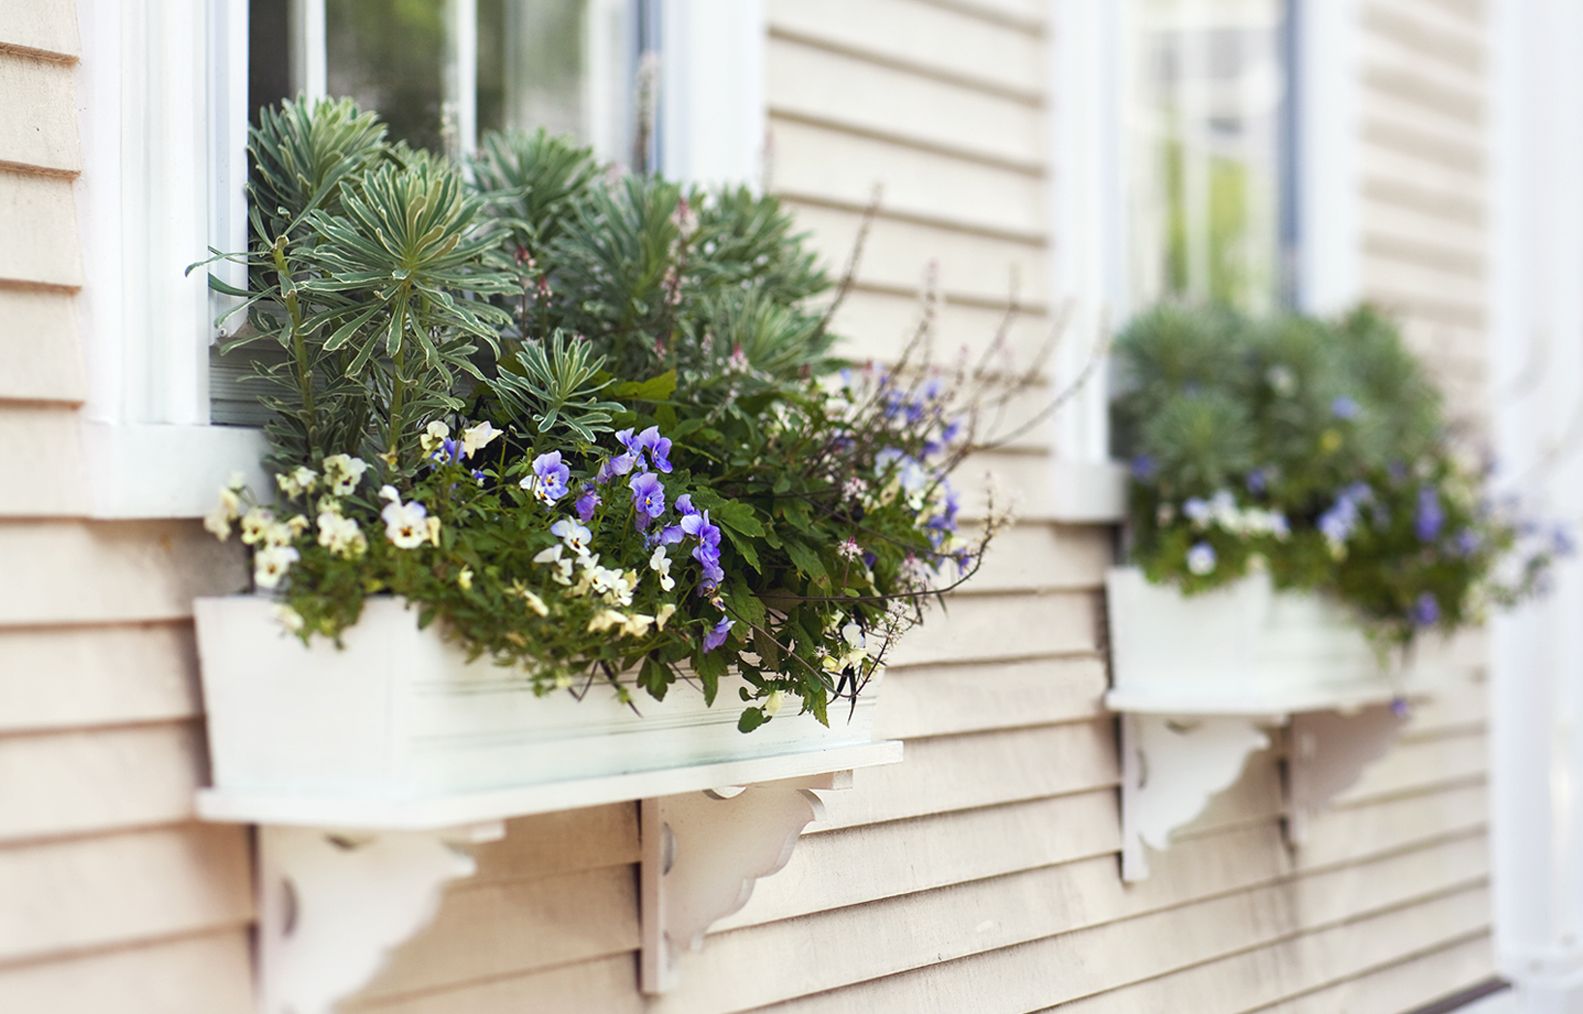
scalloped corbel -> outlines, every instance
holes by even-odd
[[[259,978],[263,1014],[330,1014],[336,1002],[369,982],[394,949],[432,920],[446,884],[475,873],[475,861],[458,846],[501,838],[504,824],[490,822],[438,831],[348,833],[289,826],[261,826],[258,833],[260,875]]]
[[[642,864],[641,869],[642,940],[641,982],[644,993],[665,993],[676,981],[675,959],[679,952],[699,949],[709,926],[745,906],[757,881],[784,868],[805,825],[823,816],[823,803],[813,789],[847,787],[851,772],[837,772],[821,776],[644,800],[641,805]]]
[[[1145,879],[1149,873],[1146,846],[1161,850],[1168,845],[1171,833],[1200,814],[1212,797],[1236,781],[1251,754],[1269,746],[1269,737],[1259,726],[1269,720],[1246,716],[1185,717],[1132,713],[1122,716],[1123,839],[1122,878],[1129,882]]]
[[[1348,713],[1333,711],[1299,713],[1292,718],[1287,773],[1290,806],[1287,824],[1288,841],[1295,847],[1304,843],[1312,817],[1358,780],[1367,767],[1388,753],[1408,719],[1387,703]]]

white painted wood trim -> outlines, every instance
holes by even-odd
[[[81,436],[86,474],[80,488],[88,490],[87,516],[103,519],[159,518],[186,519],[202,517],[214,507],[220,487],[238,472],[254,491],[267,496],[274,485],[260,463],[267,446],[262,430],[248,428],[202,425],[109,424],[85,422]]]
[[[317,797],[208,788],[198,791],[197,811],[204,820],[226,823],[249,823],[361,830],[428,830],[711,789],[717,787],[775,781],[895,763],[903,758],[900,741],[881,742],[553,783],[510,789],[476,791],[429,798],[403,800]]]
[[[1293,715],[1290,728],[1287,767],[1288,810],[1287,835],[1290,843],[1299,847],[1307,840],[1309,824],[1334,798],[1357,782],[1367,767],[1384,757],[1396,742],[1407,722],[1407,712],[1382,703],[1353,712],[1322,711]]]
[[[1489,360],[1492,365],[1496,446],[1502,465],[1495,482],[1557,517],[1583,517],[1583,464],[1575,453],[1555,468],[1541,465],[1555,442],[1573,429],[1580,409],[1578,334],[1583,330],[1583,297],[1577,281],[1583,269],[1583,131],[1574,113],[1583,93],[1583,8],[1566,0],[1490,4],[1489,193],[1491,239]],[[1560,566],[1552,595],[1492,622],[1491,722],[1492,848],[1496,966],[1514,984],[1523,1011],[1562,1011],[1583,1008],[1583,866],[1575,845],[1583,831],[1583,814],[1564,788],[1578,782],[1583,765],[1574,730],[1583,711],[1578,673],[1583,672],[1583,636],[1576,619],[1583,607],[1583,572],[1573,560]],[[1540,364],[1542,377],[1509,395],[1531,364]]]
[[[661,170],[672,178],[703,184],[732,183],[758,187],[761,183],[767,117],[764,76],[765,20],[762,0],[669,0],[661,6]]]
[[[1095,337],[1120,324],[1127,311],[1124,288],[1128,207],[1120,168],[1126,161],[1124,121],[1128,0],[1099,4],[1085,0],[1050,0],[1047,63],[1051,77],[1047,88],[1050,261],[1050,288],[1056,304],[1070,311],[1068,334],[1057,354],[1058,383],[1078,377],[1093,352]],[[1062,460],[1093,464],[1108,460],[1108,371],[1101,367],[1055,420],[1055,451]]]
[[[1299,306],[1306,311],[1325,314],[1342,311],[1354,303],[1361,292],[1361,204],[1359,92],[1361,88],[1359,0],[1296,0],[1292,7],[1297,35],[1296,159],[1298,196],[1297,286]]]

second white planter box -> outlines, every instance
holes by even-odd
[[[370,599],[359,622],[344,634],[344,651],[321,639],[308,646],[279,629],[270,600],[254,597],[200,598],[195,607],[214,786],[220,791],[327,798],[401,800],[470,791],[518,788],[871,744],[877,681],[872,681],[851,715],[845,702],[832,703],[829,728],[796,711],[794,702],[767,724],[747,735],[736,730],[740,706],[737,677],[723,679],[713,708],[694,686],[675,685],[663,702],[635,689],[633,708],[619,703],[611,687],[595,685],[581,702],[564,691],[536,697],[523,675],[481,659],[469,664],[460,648],[443,640],[436,629],[418,630],[415,613],[395,599]]]
[[[1417,647],[1408,660],[1379,654],[1344,608],[1318,595],[1275,591],[1267,575],[1254,575],[1215,591],[1187,597],[1173,586],[1151,584],[1137,568],[1113,568],[1107,577],[1113,688],[1108,700],[1114,710],[1182,714],[1276,714],[1358,706],[1425,692],[1470,674],[1470,666],[1440,641]]]

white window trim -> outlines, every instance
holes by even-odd
[[[1058,378],[1074,378],[1084,366],[1101,329],[1115,330],[1138,308],[1127,284],[1129,209],[1122,170],[1129,155],[1123,117],[1127,102],[1128,27],[1135,5],[1129,0],[1097,4],[1087,0],[1050,0],[1050,65],[1051,291],[1071,312],[1069,335],[1057,357]],[[1358,0],[1291,0],[1300,47],[1297,57],[1298,237],[1297,281],[1299,305],[1312,312],[1332,312],[1350,305],[1359,294],[1358,169]],[[1102,368],[1062,413],[1057,424],[1051,495],[1058,520],[1070,523],[1120,522],[1126,514],[1126,467],[1109,457],[1108,388]]]
[[[1545,464],[1557,441],[1569,438],[1583,400],[1582,295],[1574,281],[1583,271],[1583,131],[1572,112],[1583,97],[1583,10],[1571,0],[1492,4],[1486,37],[1490,39],[1489,223],[1491,240],[1489,357],[1497,455],[1496,483],[1522,495],[1531,509],[1576,523],[1583,514],[1583,460],[1574,455]],[[1583,633],[1575,619],[1583,609],[1583,571],[1575,561],[1559,567],[1552,594],[1491,622],[1491,831],[1495,958],[1498,971],[1514,983],[1520,1010],[1575,1010],[1583,1003],[1583,867],[1576,844],[1583,839],[1583,809],[1576,804],[1583,763],[1575,729],[1583,712]]]
[[[208,351],[214,315],[203,269],[183,276],[185,266],[204,257],[211,240],[211,212],[232,236],[246,240],[240,189],[245,172],[246,72],[246,0],[78,0],[83,52],[77,71],[84,164],[76,192],[86,283],[79,300],[79,326],[90,377],[82,434],[89,500],[83,512],[93,518],[197,518],[211,509],[218,487],[237,471],[260,493],[270,487],[259,463],[266,445],[259,429],[209,425]],[[668,130],[665,170],[685,180],[757,184],[764,137],[763,0],[673,0],[663,6],[662,31],[673,43],[662,66],[662,102]],[[292,0],[294,24],[322,32],[324,0]],[[322,63],[293,69],[305,91],[322,95],[326,76]],[[456,0],[456,10],[472,9],[474,0]],[[688,53],[709,54],[710,59],[688,60]]]

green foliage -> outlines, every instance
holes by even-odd
[[[504,363],[489,385],[509,418],[531,422],[537,435],[554,434],[558,426],[570,432],[585,445],[594,443],[597,434],[611,432],[610,420],[625,409],[619,402],[598,399],[599,393],[611,385],[611,377],[603,372],[606,357],[594,355],[590,344],[584,340],[567,341],[561,331],[556,331],[547,343],[527,342],[517,353],[518,372],[507,369]]]
[[[1230,312],[1165,305],[1143,314],[1123,331],[1116,346],[1122,390],[1113,407],[1118,448],[1134,460],[1134,479],[1130,494],[1133,555],[1150,580],[1175,582],[1188,594],[1217,587],[1266,567],[1279,587],[1323,591],[1351,605],[1381,642],[1405,646],[1425,628],[1449,631],[1480,622],[1488,606],[1511,605],[1538,587],[1557,546],[1549,535],[1521,536],[1530,527],[1483,502],[1480,477],[1451,447],[1439,394],[1388,318],[1365,306],[1334,322],[1290,314],[1256,321]]]

